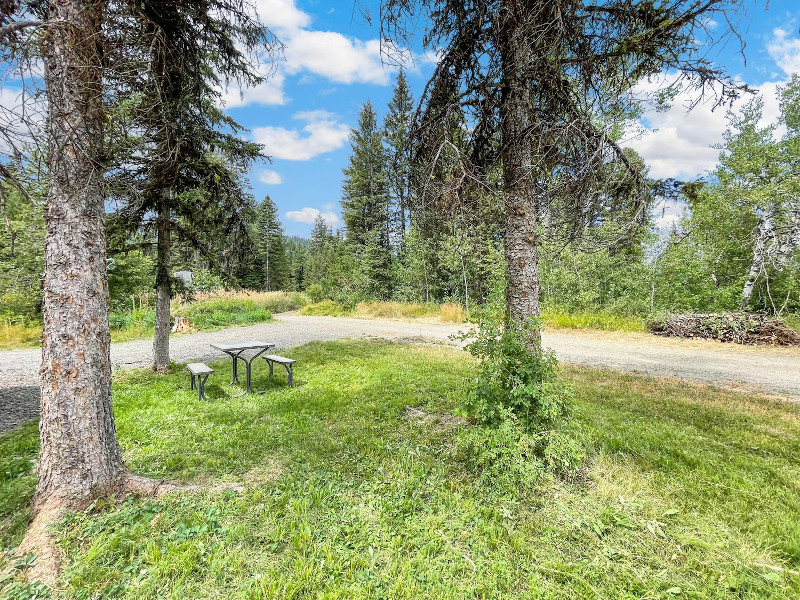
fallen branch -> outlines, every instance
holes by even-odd
[[[746,313],[732,313],[728,314],[694,314],[672,315],[649,323],[649,330],[656,335],[689,338],[710,339],[741,344],[791,346],[800,345],[800,333],[787,326],[783,320],[765,315]]]

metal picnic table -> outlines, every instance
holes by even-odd
[[[219,343],[212,343],[210,346],[227,354],[232,357],[232,378],[231,385],[242,383],[238,380],[238,361],[241,360],[246,364],[246,391],[241,394],[242,395],[248,392],[262,394],[266,392],[262,391],[258,392],[252,388],[252,373],[251,366],[254,361],[265,352],[276,345],[275,344],[262,341],[241,341],[243,342]],[[249,356],[243,353],[253,350],[257,350],[255,354]]]

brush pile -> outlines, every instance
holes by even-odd
[[[791,328],[782,320],[765,315],[744,313],[731,313],[727,314],[692,314],[672,315],[649,322],[649,329],[654,335],[701,339],[710,339],[741,344],[789,346],[800,345],[800,333]]]

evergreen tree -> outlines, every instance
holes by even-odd
[[[383,146],[383,133],[378,127],[376,113],[369,100],[360,111],[358,127],[351,132],[350,139],[352,151],[348,166],[344,171],[342,210],[347,230],[347,243],[358,258],[371,246],[369,260],[361,262],[361,268],[367,269],[360,274],[369,281],[379,282],[373,291],[377,297],[388,297],[391,292],[391,267],[389,195],[389,186],[386,163],[386,153]]]
[[[304,270],[306,287],[314,284],[323,285],[333,257],[331,250],[333,243],[333,237],[329,227],[320,214],[316,218],[312,229],[309,247],[307,264]]]
[[[305,271],[308,256],[309,240],[304,238],[294,236],[284,237],[289,268],[290,289],[297,291],[304,291],[307,287]]]
[[[385,140],[387,148],[388,182],[391,201],[391,242],[394,247],[400,247],[407,232],[407,218],[411,206],[409,140],[413,117],[413,97],[402,69],[398,74],[393,96],[388,106],[388,112],[384,122]]]
[[[241,127],[217,106],[222,81],[253,85],[264,80],[257,72],[254,51],[274,44],[268,30],[238,0],[225,0],[217,4],[173,2],[169,0],[146,0],[125,5],[130,14],[119,17],[131,21],[131,27],[108,27],[120,37],[109,60],[118,63],[109,76],[109,85],[119,94],[109,112],[114,115],[113,124],[121,129],[137,131],[137,136],[118,135],[123,141],[115,149],[115,162],[130,165],[109,180],[123,206],[117,224],[134,233],[145,223],[156,229],[156,309],[153,369],[159,372],[170,371],[169,351],[172,239],[175,230],[202,252],[209,245],[201,238],[213,231],[216,240],[247,231],[244,223],[235,219],[249,207],[249,199],[242,191],[230,193],[231,184],[240,182],[240,173],[261,154],[261,146],[240,138]],[[227,250],[220,266],[230,276],[236,262]],[[228,215],[218,220],[220,205]],[[217,260],[214,253],[207,253],[208,260]]]
[[[256,216],[254,225],[253,240],[257,255],[262,287],[267,291],[282,290],[287,289],[289,282],[289,263],[284,242],[283,227],[280,221],[277,207],[270,197],[266,196],[256,209]]]

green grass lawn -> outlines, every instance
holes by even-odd
[[[447,416],[456,408],[474,372],[474,362],[461,351],[441,347],[356,341],[308,344],[287,353],[298,360],[295,389],[271,382],[265,395],[199,403],[182,372],[161,378],[143,371],[122,371],[115,378],[115,409],[120,440],[130,468],[147,476],[198,483],[244,482],[245,492],[222,491],[97,503],[88,513],[71,515],[56,530],[69,562],[62,578],[67,598],[561,598],[800,598],[800,409],[796,406],[705,387],[582,368],[564,369],[575,388],[576,410],[570,429],[585,442],[591,455],[584,473],[574,481],[553,481],[508,497],[491,494],[453,455],[454,437],[459,425],[447,419],[408,419],[405,406]],[[0,541],[10,547],[21,538],[34,485],[31,464],[37,450],[34,425],[0,438]],[[211,398],[227,391],[228,362],[216,363]]]

